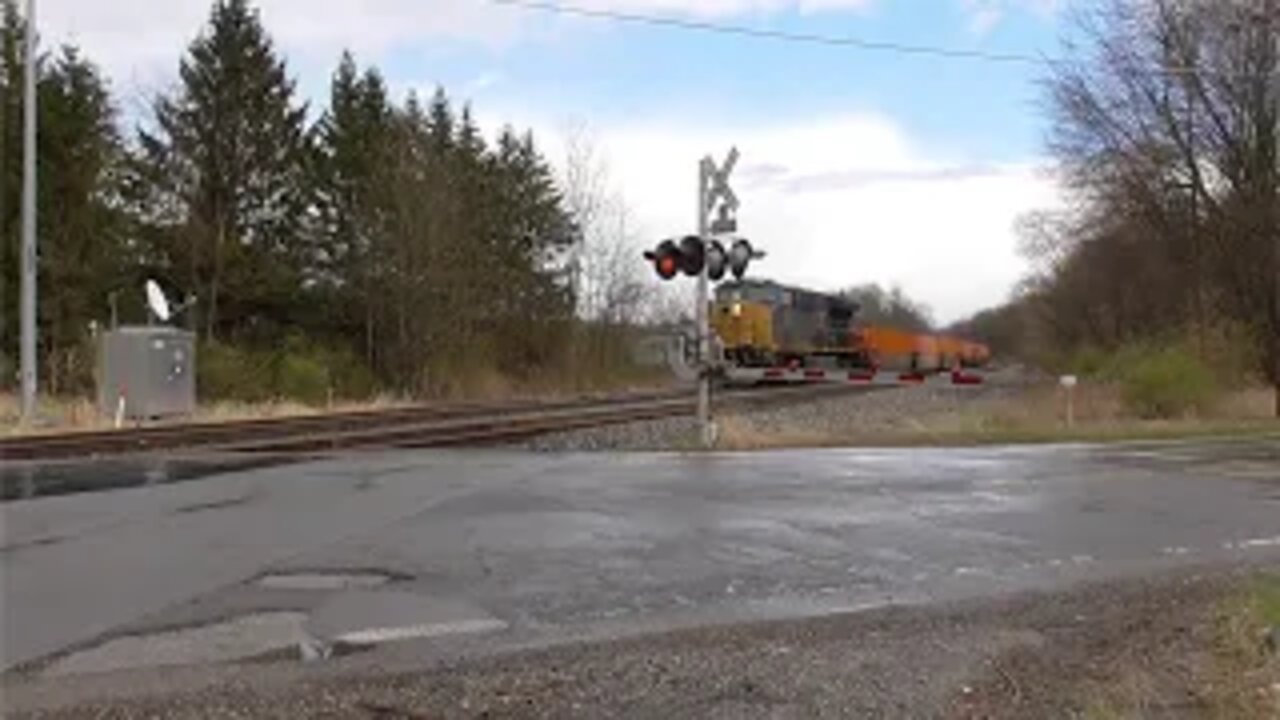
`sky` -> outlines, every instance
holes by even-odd
[[[720,34],[514,7],[490,0],[257,0],[265,25],[285,55],[301,94],[319,109],[340,51],[350,49],[362,65],[377,65],[397,95],[443,86],[453,99],[471,102],[482,125],[494,131],[504,123],[531,129],[551,161],[560,162],[571,127],[588,137],[632,215],[638,264],[640,246],[694,230],[698,160],[706,154],[721,159],[732,146],[742,154],[730,182],[741,201],[738,230],[769,254],[751,268],[752,275],[827,290],[870,282],[899,286],[946,323],[1003,301],[1026,269],[1016,250],[1015,220],[1024,212],[1060,202],[1044,147],[1043,67]],[[1066,28],[1069,0],[563,0],[576,7],[715,24],[982,52],[1055,56]],[[74,42],[107,72],[125,117],[145,111],[147,97],[174,86],[179,56],[208,17],[208,0],[39,0],[38,21],[44,44]]]

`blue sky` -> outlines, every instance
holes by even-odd
[[[1002,300],[1025,270],[1015,251],[1014,221],[1023,212],[1057,202],[1058,192],[1045,173],[1039,66],[920,56],[708,33],[502,7],[486,0],[258,0],[264,20],[288,58],[302,92],[320,104],[339,51],[351,47],[361,62],[378,64],[397,93],[443,85],[455,98],[472,100],[484,126],[494,130],[505,121],[534,129],[552,160],[563,160],[568,127],[589,139],[611,194],[628,219],[610,226],[637,247],[691,229],[695,163],[703,153],[721,155],[734,143],[744,154],[736,187],[743,201],[741,229],[772,251],[757,271],[786,281],[831,289],[868,281],[899,285],[932,306],[938,319],[947,321]],[[565,0],[582,7],[802,33],[990,52],[1057,55],[1068,0]],[[178,55],[208,15],[207,0],[42,0],[40,25],[47,39],[75,41],[105,67],[126,106],[173,83]]]
[[[556,106],[607,124],[642,115],[677,115],[696,112],[710,118],[748,117],[761,122],[867,109],[895,117],[907,132],[941,148],[962,148],[989,161],[1019,159],[1039,151],[1042,125],[1036,113],[1038,67],[1028,65],[930,57],[690,31],[610,20],[551,18],[537,11],[520,11],[532,28],[519,44],[493,46],[461,41],[403,48],[388,54],[383,64],[392,77],[444,82],[448,87],[467,90],[481,77],[485,86],[473,96],[538,107]],[[999,21],[987,28],[975,27],[975,5],[958,0],[879,0],[861,8],[804,12],[793,8],[771,13],[757,11],[713,17],[709,21],[803,33],[862,38],[950,48],[1029,54],[1056,52],[1059,16],[1037,3],[1007,3]],[[679,13],[652,11],[665,17],[681,17]]]

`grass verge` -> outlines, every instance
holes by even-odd
[[[1062,442],[1110,442],[1191,438],[1280,436],[1280,422],[1271,416],[1270,390],[1255,388],[1230,394],[1210,412],[1169,419],[1147,419],[1127,412],[1116,387],[1082,387],[1076,398],[1074,425],[1068,427],[1063,418],[1063,398],[1056,388],[1035,387],[1018,390],[957,390],[931,393],[917,389],[896,390],[840,401],[862,404],[855,412],[847,409],[768,416],[750,412],[725,414],[718,419],[718,448],[733,450],[771,449],[794,447],[877,447],[960,446]]]

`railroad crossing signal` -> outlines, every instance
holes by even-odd
[[[664,240],[653,250],[645,251],[644,257],[652,262],[659,277],[664,280],[669,280],[675,277],[681,266],[679,246],[672,240]]]
[[[754,248],[748,239],[736,237],[727,249],[721,239],[711,238],[704,239],[691,235],[682,238],[662,240],[653,250],[645,251],[644,257],[653,263],[657,275],[663,280],[671,280],[681,273],[691,277],[699,277],[705,265],[708,280],[721,281],[729,272],[737,279],[745,277],[750,261],[764,257],[765,253]]]
[[[740,238],[735,240],[728,254],[728,265],[735,278],[740,280],[745,274],[751,260],[765,257],[765,252],[754,249],[748,240]]]
[[[743,277],[751,260],[763,257],[745,238],[735,237],[737,230],[736,213],[740,202],[727,181],[739,158],[739,151],[733,147],[720,167],[708,155],[698,162],[697,230],[696,234],[662,240],[655,248],[644,252],[644,257],[652,263],[661,280],[670,280],[680,273],[698,278],[695,308],[699,373],[697,415],[703,444],[709,448],[714,442],[714,429],[710,422],[711,339],[708,318],[708,282],[721,280],[728,270],[739,280]],[[724,243],[731,239],[732,244],[727,251]],[[712,211],[716,211],[716,218],[711,218]]]
[[[708,212],[714,208],[717,199],[723,200],[723,207],[727,207],[730,214],[739,208],[739,202],[736,195],[728,184],[728,178],[735,166],[739,158],[739,151],[733,146],[722,165],[718,169],[711,157],[705,157],[702,162],[708,180],[709,187],[704,200],[704,212]]]

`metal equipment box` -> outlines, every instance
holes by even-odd
[[[140,420],[192,414],[195,409],[195,342],[193,333],[167,326],[124,326],[104,332],[102,338],[98,384],[98,405],[103,414],[113,416],[122,411],[125,419]]]

